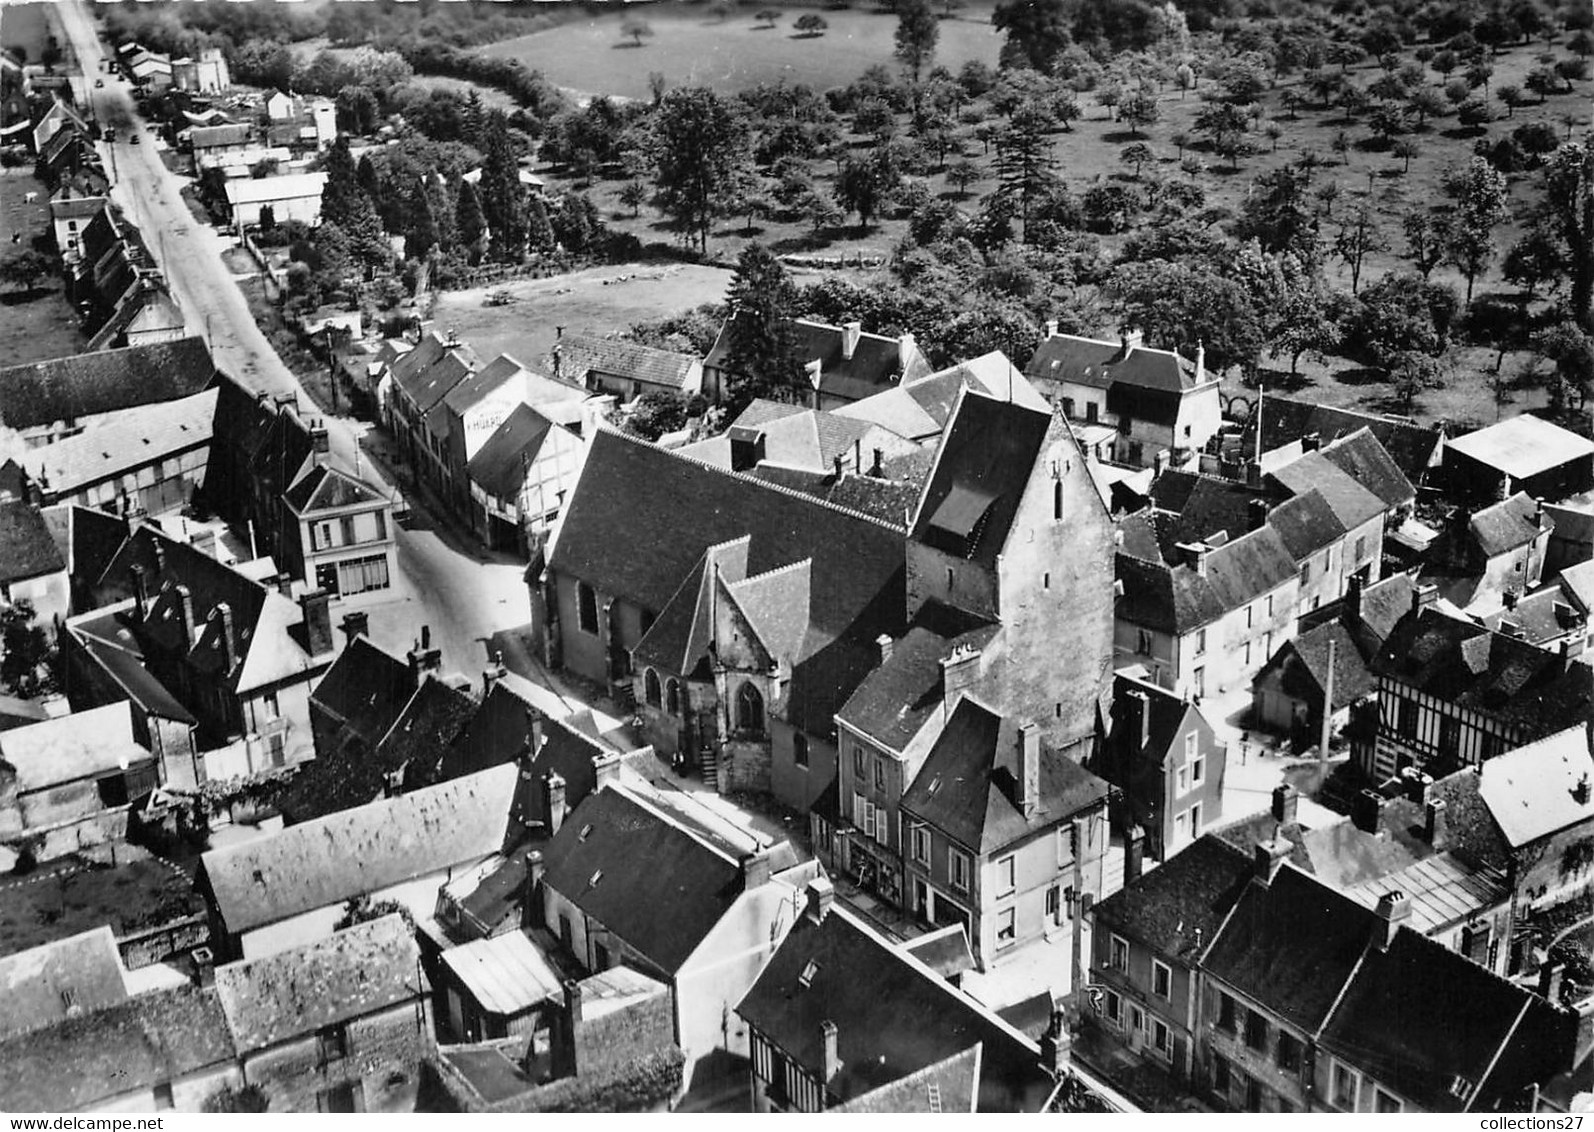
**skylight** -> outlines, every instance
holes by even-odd
[[[819,971],[819,967],[816,961],[810,959],[805,966],[799,977],[799,985],[804,988],[808,988]]]

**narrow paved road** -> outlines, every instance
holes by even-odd
[[[79,106],[89,105],[102,127],[116,130],[116,142],[98,144],[114,183],[111,198],[140,230],[182,310],[190,332],[206,336],[219,367],[249,389],[275,394],[293,392],[308,412],[314,405],[255,323],[244,296],[221,254],[235,243],[194,218],[180,194],[184,181],[168,169],[137,113],[131,85],[103,69],[109,55],[99,42],[97,26],[82,0],[63,0],[55,6],[82,72],[78,90]],[[450,545],[433,530],[398,530],[399,578],[392,601],[373,611],[373,636],[381,619],[389,619],[385,634],[397,643],[428,623],[444,651],[447,666],[467,673],[479,671],[488,656],[483,642],[495,633],[524,625],[529,619],[529,603],[517,565],[484,563]],[[358,445],[368,426],[351,418],[326,418],[335,464],[354,470]],[[394,486],[369,459],[359,461],[360,474],[393,494]],[[139,145],[129,143],[134,134],[145,135]]]

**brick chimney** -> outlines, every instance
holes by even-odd
[[[140,622],[146,619],[148,603],[148,585],[145,566],[135,563],[130,569],[135,595],[137,617]]]
[[[413,674],[418,681],[426,675],[437,673],[441,668],[441,651],[432,647],[430,625],[423,625],[419,639],[408,653],[407,658]]]
[[[326,464],[330,454],[330,440],[327,428],[323,425],[316,425],[310,432],[314,462],[319,465]]]
[[[318,589],[302,596],[299,600],[309,653],[313,656],[320,656],[333,650],[334,642],[330,616],[330,604],[333,596],[325,589]]]
[[[1381,951],[1387,951],[1401,925],[1409,921],[1411,914],[1411,904],[1409,899],[1403,892],[1393,891],[1380,896],[1375,912],[1378,922],[1375,929],[1374,945]]]
[[[827,877],[818,876],[809,881],[805,889],[805,906],[804,915],[813,923],[821,923],[829,913],[834,901],[834,888],[832,883]]]
[[[190,954],[194,967],[196,984],[202,988],[214,986],[214,978],[215,962],[214,953],[210,947],[201,946],[193,949]]]
[[[761,848],[757,851],[742,856],[739,861],[744,891],[754,890],[770,882],[772,877],[772,862],[769,848]]]
[[[1059,325],[1058,320],[1054,319],[1049,319],[1044,322],[1045,338],[1057,337]]]
[[[221,668],[222,674],[230,673],[237,660],[236,643],[233,615],[229,604],[224,601],[216,604],[209,613],[208,620],[219,622],[218,642],[220,646]]]
[[[1352,818],[1356,827],[1369,834],[1378,833],[1381,814],[1385,801],[1383,795],[1376,790],[1365,788],[1357,795],[1352,804]]]
[[[369,618],[367,612],[360,611],[346,613],[341,622],[340,627],[346,636],[346,644],[352,644],[356,637],[368,636]]]
[[[1067,1072],[1071,1057],[1071,1036],[1065,1023],[1065,1016],[1062,1010],[1054,1008],[1051,1013],[1048,1025],[1040,1040],[1042,1067],[1055,1078],[1060,1078]]]
[[[981,652],[971,647],[964,646],[955,649],[952,654],[939,661],[942,671],[943,708],[946,715],[950,715],[958,699],[975,685],[979,676]]]
[[[1039,808],[1041,787],[1040,782],[1040,728],[1032,722],[1025,722],[1019,729],[1018,743],[1019,751],[1017,781],[1019,806],[1026,820],[1032,819]]]
[[[1434,852],[1441,852],[1449,847],[1447,805],[1444,801],[1435,799],[1424,804],[1424,835]]]
[[[1248,531],[1258,530],[1266,525],[1270,509],[1268,500],[1260,498],[1251,498],[1247,504]]]
[[[878,653],[878,665],[883,666],[889,662],[893,654],[894,642],[892,637],[888,634],[882,634],[875,639]]]
[[[1150,743],[1150,702],[1149,693],[1140,689],[1132,689],[1127,692],[1125,700],[1127,732],[1135,744],[1135,753],[1143,753]]]
[[[1211,548],[1203,542],[1176,543],[1176,550],[1182,564],[1186,565],[1192,568],[1198,576],[1203,577],[1207,576],[1207,557]]]
[[[838,1075],[841,1067],[839,1052],[839,1030],[833,1021],[826,1019],[820,1025],[822,1050],[821,1061],[821,1083],[828,1088]]]
[[[1143,868],[1145,831],[1139,824],[1132,824],[1125,836],[1123,882],[1126,887],[1141,876]]]
[[[1318,451],[1321,447],[1321,434],[1313,432],[1303,435],[1301,439],[1301,444],[1302,452],[1306,453]]]
[[[618,784],[623,757],[617,752],[609,751],[593,758],[592,762],[595,777],[594,792],[600,790],[611,784]]]
[[[1341,623],[1350,629],[1354,629],[1361,624],[1361,609],[1363,594],[1363,578],[1359,575],[1353,575],[1348,580],[1341,608]]]
[[[1254,849],[1254,862],[1257,879],[1265,885],[1271,881],[1293,850],[1293,844],[1283,837],[1275,835],[1273,838],[1259,842]]]
[[[1576,804],[1583,806],[1589,803],[1591,795],[1591,787],[1589,775],[1586,771],[1581,776],[1576,785],[1572,788],[1571,795]]]
[[[842,329],[843,333],[842,340],[842,356],[844,360],[852,360],[861,335],[861,323],[857,321],[851,321],[843,324]]]
[[[495,655],[493,662],[483,670],[483,698],[485,699],[492,689],[506,674],[507,670],[499,658]]]
[[[549,771],[541,781],[543,806],[550,837],[558,833],[567,815],[566,786],[565,780],[554,771]]]
[[[1247,487],[1253,489],[1260,489],[1262,485],[1262,468],[1260,462],[1253,459],[1246,462],[1244,470],[1244,479]]]
[[[1292,786],[1286,783],[1275,787],[1272,793],[1272,815],[1276,823],[1282,826],[1295,824],[1297,820],[1298,804],[1298,791]]]
[[[1560,1003],[1565,967],[1563,961],[1545,962],[1540,968],[1538,989],[1540,996],[1555,1006]]]
[[[178,614],[179,628],[186,644],[191,644],[197,624],[195,618],[194,605],[191,592],[185,584],[178,583],[172,590]]]
[[[1432,605],[1436,599],[1438,591],[1436,586],[1431,584],[1418,584],[1413,587],[1412,596],[1412,610],[1415,612]]]

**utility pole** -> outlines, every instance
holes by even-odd
[[[1319,752],[1320,786],[1322,781],[1322,772],[1326,772],[1330,740],[1335,673],[1336,642],[1331,635],[1328,641],[1327,662],[1327,675],[1322,713]]]

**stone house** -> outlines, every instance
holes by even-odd
[[[645,393],[661,393],[685,398],[703,392],[704,363],[694,355],[648,347],[629,341],[580,334],[561,334],[550,352],[550,364],[556,378],[577,383],[596,394],[611,394],[626,403]]]
[[[1118,789],[1121,801],[1114,823],[1132,838],[1136,827],[1145,834],[1144,851],[1163,862],[1193,843],[1221,821],[1227,751],[1199,706],[1149,682],[1121,673],[1115,679],[1115,693],[1111,727],[1103,748],[1090,767]]]
[[[287,574],[303,582],[306,588],[327,593],[345,604],[367,594],[382,594],[391,588],[398,567],[392,501],[371,484],[328,465],[325,429],[312,430],[316,462],[283,493],[282,554],[279,564]]]
[[[1264,466],[1293,458],[1307,450],[1307,444],[1326,445],[1364,429],[1371,432],[1411,484],[1424,484],[1442,465],[1446,434],[1444,426],[1423,427],[1403,418],[1386,416],[1259,392],[1257,400],[1258,410],[1246,419],[1238,447],[1245,453],[1259,452]],[[1257,429],[1261,430],[1261,442],[1258,446]]]
[[[474,351],[462,344],[452,330],[441,332],[434,330],[426,332],[413,349],[392,361],[388,403],[385,407],[389,426],[402,446],[414,474],[440,489],[447,460],[447,412],[434,413],[446,396],[481,365]]]
[[[1102,892],[1108,842],[1107,783],[1043,743],[1040,726],[1001,716],[967,695],[958,703],[900,802],[907,908],[921,921],[936,925],[962,924],[982,970],[998,964],[1030,943],[1068,932],[1079,912]]]
[[[214,969],[215,991],[230,1030],[243,1081],[264,1090],[272,1112],[413,1112],[422,1062],[434,1053],[435,1040],[430,1011],[430,988],[421,972],[417,947],[402,917],[391,914],[374,921],[358,924],[295,949],[228,964]]]
[[[1221,378],[1204,369],[1204,352],[1198,351],[1194,363],[1173,351],[1147,348],[1138,332],[1124,335],[1117,343],[1058,333],[1056,321],[1051,321],[1024,374],[1071,421],[1115,432],[1110,458],[1121,464],[1151,468],[1163,452],[1175,468],[1189,464],[1217,432],[1222,418]]]
[[[1507,499],[1474,511],[1459,507],[1450,516],[1422,567],[1423,582],[1438,586],[1440,596],[1458,606],[1486,608],[1524,595],[1540,583],[1554,526],[1542,505],[1523,491]]]
[[[833,410],[897,386],[906,385],[930,374],[931,369],[909,332],[894,338],[863,332],[861,323],[851,322],[839,327],[798,318],[787,320],[793,340],[793,354],[806,371],[812,389],[811,408]],[[716,403],[723,400],[730,386],[739,378],[732,355],[734,313],[719,333],[702,366],[702,393]]]
[[[101,925],[90,930],[0,957],[0,988],[4,989],[7,1005],[6,1017],[0,1021],[0,1040],[50,1026],[70,1017],[122,1003],[128,998],[123,965],[111,926]]]

